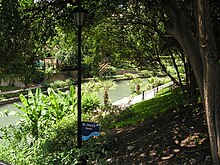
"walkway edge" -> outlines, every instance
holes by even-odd
[[[142,94],[132,97],[125,97],[122,99],[117,101],[112,104],[114,106],[116,106],[120,108],[125,108],[142,101],[144,100],[148,100],[155,97],[155,94],[159,91],[163,89],[172,85],[173,85],[173,82],[169,82],[169,83],[164,84],[160,86],[154,88],[148,91],[144,92],[144,94]]]

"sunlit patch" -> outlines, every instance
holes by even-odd
[[[183,147],[196,147],[198,145],[202,144],[204,142],[204,138],[201,138],[199,133],[195,133],[191,135],[190,135],[186,138],[180,142],[180,146]]]

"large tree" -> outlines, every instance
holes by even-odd
[[[189,60],[194,72],[203,102],[206,113],[211,147],[212,156],[214,164],[219,164],[220,152],[219,126],[220,118],[219,119],[220,104],[219,99],[220,99],[219,64],[219,55],[216,47],[216,43],[213,34],[213,27],[211,23],[210,11],[210,2],[205,0],[198,0],[193,3],[193,9],[195,13],[195,20],[194,24],[196,25],[197,31],[192,30],[186,16],[183,11],[181,7],[173,0],[163,0],[164,8],[169,18],[169,22],[166,26],[166,30],[179,42]]]
[[[150,29],[157,31],[154,27],[164,23],[166,32],[172,36],[178,42],[182,49],[193,70],[202,100],[206,114],[213,162],[215,164],[219,164],[220,152],[220,134],[219,130],[220,126],[220,101],[220,85],[219,78],[220,74],[219,63],[219,56],[216,44],[218,44],[219,30],[213,29],[218,27],[220,3],[217,1],[197,0],[193,1],[173,0],[161,0],[151,1],[134,0],[130,1],[116,1],[122,4],[116,4],[112,11],[111,10],[113,19],[117,16],[117,20],[126,26],[133,25],[144,25]]]
[[[165,26],[166,32],[176,39],[183,51],[193,70],[200,93],[206,114],[213,162],[215,164],[219,164],[220,152],[220,134],[219,130],[220,126],[220,104],[219,99],[220,101],[219,62],[219,53],[215,44],[218,43],[219,33],[214,27],[218,27],[219,14],[220,3],[204,0],[189,1],[175,0],[168,0],[148,1],[136,0],[134,1],[122,1],[120,7],[122,8],[116,8],[118,12],[113,11],[114,15],[118,14],[119,21],[123,22],[126,24],[141,24],[146,26],[151,29],[156,26],[160,25],[161,21]],[[213,33],[213,29],[215,33],[215,39]]]
[[[30,71],[30,66],[32,65],[33,49],[33,43],[31,39],[30,32],[25,26],[23,20],[22,22],[21,15],[22,15],[19,11],[19,5],[18,1],[7,0],[4,0],[0,1],[0,20],[1,24],[0,31],[0,43],[1,41],[0,48],[0,78],[5,77],[11,74],[12,72],[12,76],[20,74],[22,70],[25,70]],[[24,75],[23,78],[25,77]]]

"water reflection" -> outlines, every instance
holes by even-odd
[[[18,123],[18,121],[20,117],[19,116],[15,116],[9,115],[11,116],[4,116],[0,117],[0,122],[1,120],[0,124],[0,128],[6,126],[10,125],[11,124],[15,124],[17,121]],[[19,111],[15,106],[14,104],[8,104],[4,105],[1,105],[0,107],[0,111],[4,111],[6,109],[13,111],[19,112],[17,111]]]

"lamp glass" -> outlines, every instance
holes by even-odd
[[[87,11],[83,8],[82,7],[78,7],[76,8],[75,8],[73,12],[73,16],[75,21],[75,24],[78,26],[83,26],[85,22],[86,15]]]

